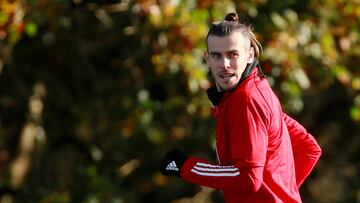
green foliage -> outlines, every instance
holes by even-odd
[[[360,52],[359,33],[360,4],[355,1],[328,0],[318,1],[195,1],[86,1],[82,0],[66,1],[35,0],[19,1],[0,2],[0,189],[0,197],[10,196],[13,202],[130,202],[179,202],[187,197],[191,202],[220,202],[218,192],[205,190],[179,180],[162,176],[159,171],[160,160],[166,151],[175,146],[182,148],[190,154],[199,156],[216,162],[213,148],[215,123],[210,114],[210,106],[205,91],[211,84],[208,70],[203,61],[204,41],[210,22],[221,20],[227,12],[237,10],[244,21],[252,24],[264,48],[260,61],[271,84],[281,100],[284,110],[298,119],[318,140],[323,149],[323,156],[312,175],[302,188],[304,202],[357,202],[360,178],[358,172],[360,105],[360,71],[357,67]]]

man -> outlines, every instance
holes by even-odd
[[[230,203],[278,203],[282,202],[289,203],[297,203],[301,202],[299,187],[314,167],[321,154],[321,149],[313,137],[297,122],[282,112],[281,106],[278,100],[261,71],[257,58],[259,57],[261,46],[250,28],[239,22],[237,14],[231,13],[226,16],[224,21],[212,25],[206,38],[207,48],[205,58],[215,81],[215,87],[208,89],[208,95],[214,106],[213,113],[217,120],[216,129],[216,146],[218,158],[218,164],[214,165],[205,160],[194,157],[188,157],[183,153],[176,149],[167,153],[162,163],[161,169],[163,174],[178,176],[187,181],[197,184],[219,189],[223,191],[225,202]]]

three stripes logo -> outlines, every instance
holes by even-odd
[[[166,167],[166,170],[169,171],[179,171],[179,169],[176,164],[175,161],[170,162]]]
[[[240,175],[240,172],[238,168],[233,166],[224,166],[214,165],[198,162],[197,162],[195,166],[191,169],[191,172],[195,173],[195,174],[203,176],[222,177],[234,177]]]

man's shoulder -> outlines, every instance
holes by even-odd
[[[263,103],[264,98],[261,93],[260,93],[258,88],[253,84],[247,84],[242,86],[237,88],[237,89],[230,93],[229,98],[229,103],[236,105],[241,104],[247,104],[252,103],[254,104],[259,103]]]
[[[238,86],[231,94],[229,99],[229,103],[232,104],[236,105],[241,103],[246,104],[251,104],[257,106],[257,108],[265,109],[269,111],[274,107],[274,105],[278,103],[278,101],[277,97],[272,90],[266,78],[260,77],[256,75],[256,76],[249,78],[249,80],[244,81],[244,83]]]
[[[266,93],[270,91],[271,91],[271,89],[266,79],[258,76],[257,75],[253,75],[253,76],[244,81],[233,91],[234,95],[238,95],[235,97],[239,97],[242,98],[242,97],[250,99],[252,98],[255,99],[259,99],[259,95],[260,97],[262,93]]]

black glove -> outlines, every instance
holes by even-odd
[[[180,175],[181,169],[183,165],[187,158],[187,157],[184,153],[177,149],[173,149],[166,154],[161,164],[161,171],[163,175],[172,175],[180,177]]]

